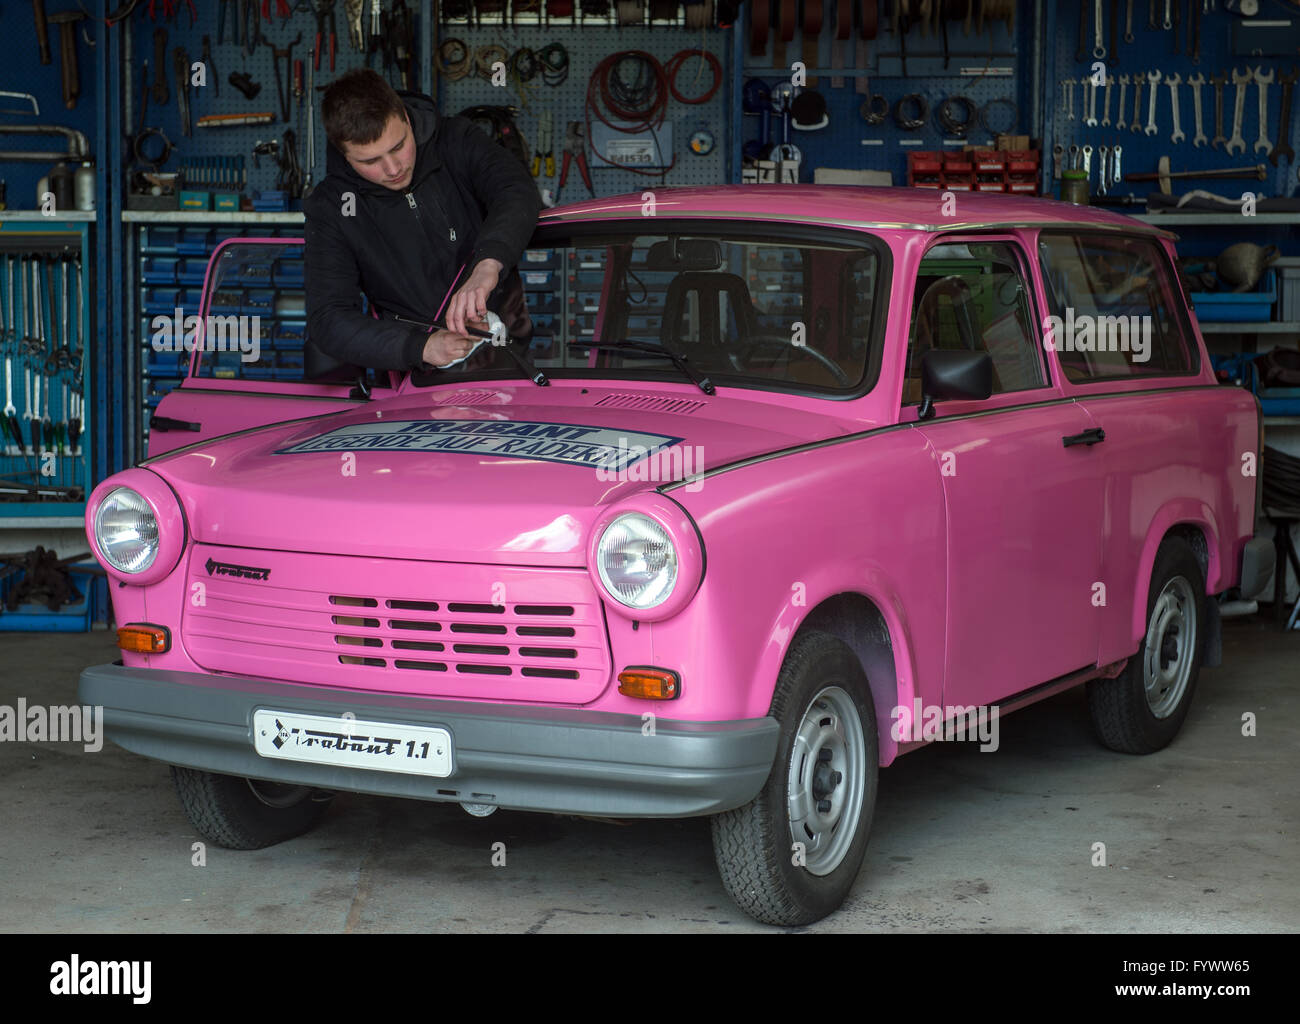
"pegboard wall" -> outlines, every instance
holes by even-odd
[[[1291,53],[1291,57],[1234,54],[1234,39],[1241,37],[1247,20],[1224,9],[1222,1],[1206,12],[1204,0],[1169,0],[1170,29],[1162,28],[1167,0],[1136,0],[1132,5],[1132,42],[1124,41],[1128,2],[1118,4],[1117,48],[1111,46],[1111,3],[1102,4],[1105,73],[1113,79],[1108,127],[1103,125],[1105,89],[1098,90],[1095,128],[1083,123],[1081,78],[1093,72],[1095,44],[1094,0],[1076,0],[1047,7],[1047,38],[1052,41],[1046,66],[1045,141],[1065,147],[1092,145],[1091,185],[1095,193],[1098,180],[1098,152],[1100,145],[1121,146],[1121,173],[1155,173],[1160,156],[1169,156],[1172,171],[1265,166],[1266,178],[1175,179],[1174,194],[1200,188],[1237,199],[1248,191],[1270,196],[1292,196],[1296,190],[1296,161],[1270,162],[1268,149],[1255,150],[1259,129],[1257,87],[1252,82],[1246,89],[1242,133],[1246,151],[1230,154],[1209,144],[1196,148],[1193,92],[1186,79],[1199,73],[1207,79],[1201,90],[1203,131],[1210,140],[1215,136],[1215,94],[1210,77],[1221,74],[1230,79],[1223,89],[1224,136],[1232,136],[1235,94],[1230,74],[1260,67],[1276,76],[1268,91],[1267,137],[1276,144],[1282,91],[1276,79],[1294,70],[1300,39],[1300,10],[1274,0],[1263,0],[1257,22],[1266,23],[1256,41],[1272,36],[1268,50]],[[1119,77],[1145,74],[1159,70],[1154,135],[1148,135],[1149,83],[1144,87],[1140,108],[1141,130],[1134,132],[1135,88],[1131,81],[1126,91],[1125,130],[1118,129]],[[1164,78],[1179,75],[1179,126],[1186,137],[1174,142],[1171,93]],[[1144,197],[1159,188],[1155,182],[1121,183],[1110,195]],[[1200,20],[1199,63],[1189,53],[1194,40],[1189,31],[1197,15]],[[1066,93],[1060,83],[1074,79],[1074,118],[1070,120]],[[1292,144],[1300,100],[1298,96],[1284,134]],[[1055,174],[1050,151],[1044,155],[1049,173]],[[1080,13],[1085,19],[1085,33],[1080,37]],[[1148,27],[1154,11],[1157,27]]]
[[[762,54],[752,53],[754,4],[744,4],[743,38],[736,42],[742,55],[742,79],[758,80],[770,87],[790,80],[793,61],[805,62],[809,84],[826,98],[829,124],[815,131],[790,130],[789,138],[803,153],[799,180],[811,183],[815,167],[890,171],[895,184],[907,184],[907,151],[957,150],[966,145],[993,146],[993,131],[1036,136],[1030,101],[1033,4],[1020,2],[1014,21],[973,19],[968,31],[965,18],[940,23],[938,32],[929,26],[894,24],[891,5],[882,5],[892,16],[881,15],[877,38],[858,45],[856,19],[849,41],[835,40],[837,5],[826,2],[822,30],[814,45],[805,46],[802,30],[797,27],[780,60],[776,28],[770,27]],[[1000,102],[987,112],[990,129],[978,121],[962,136],[946,131],[936,116],[945,98],[964,96],[981,109],[993,101],[1009,100],[1015,108]],[[900,100],[911,94],[921,95],[929,109],[924,125],[914,130],[903,130],[894,116]],[[869,94],[859,91],[864,80],[871,96],[883,96],[888,111],[880,124],[869,124],[862,111]],[[741,126],[741,143],[759,141],[763,116],[746,109]],[[781,117],[772,113],[770,138],[781,142]],[[911,118],[917,106],[908,102],[905,114]],[[843,85],[835,85],[836,76],[843,76]]]
[[[543,165],[540,187],[555,189],[562,165],[567,122],[583,120],[588,79],[598,63],[615,51],[642,50],[664,63],[681,50],[702,48],[719,56],[719,86],[708,103],[688,104],[669,98],[666,119],[671,122],[675,160],[667,172],[646,176],[602,165],[588,147],[587,156],[596,195],[609,195],[657,185],[717,184],[727,179],[727,105],[733,83],[728,31],[716,29],[698,30],[668,25],[608,27],[590,22],[577,29],[565,21],[545,26],[439,22],[434,33],[427,32],[413,4],[414,50],[411,79],[404,83],[395,67],[385,71],[379,56],[358,52],[351,43],[343,3],[335,4],[338,43],[334,73],[329,72],[327,55],[316,73],[315,183],[325,176],[325,139],[319,116],[319,89],[347,70],[372,65],[396,88],[419,90],[435,43],[455,36],[471,49],[496,44],[512,54],[521,47],[537,49],[557,41],[569,52],[569,75],[560,86],[545,85],[541,75],[525,84],[508,75],[504,86],[472,74],[455,81],[439,75],[434,87],[439,108],[446,115],[479,104],[518,107],[517,123],[533,155],[542,110],[552,110],[555,176],[547,180]],[[301,167],[306,172],[307,101],[291,100],[290,121],[282,120],[272,46],[284,50],[302,33],[290,56],[280,61],[281,83],[295,58],[310,63],[317,23],[309,4],[293,7],[289,18],[261,22],[262,43],[251,52],[231,41],[238,4],[230,1],[223,42],[218,42],[218,5],[203,4],[191,29],[187,12],[172,22],[150,19],[143,3],[133,18],[129,131],[133,135],[141,126],[143,61],[149,61],[149,83],[155,80],[154,31],[167,28],[166,59],[167,104],[158,105],[151,96],[142,123],[161,128],[176,149],[164,170],[178,170],[180,160],[243,156],[249,191],[275,188],[278,171],[273,158],[263,156],[255,168],[252,151],[259,141],[282,138],[286,128],[295,131]],[[191,136],[182,134],[172,62],[175,48],[182,45],[191,61],[201,60],[203,36],[209,37],[212,62],[204,88],[190,88]],[[715,75],[702,59],[694,57],[684,62],[675,84],[684,97],[693,98],[709,91]],[[273,112],[274,123],[252,126],[199,128],[196,119],[206,114],[244,114]],[[707,128],[717,141],[714,150],[704,157],[689,151],[688,140],[697,128]],[[244,73],[262,88],[250,101],[227,81],[232,72]],[[560,199],[573,201],[588,194],[575,166]]]
[[[516,121],[531,153],[536,148],[542,112],[552,111],[555,177],[538,177],[540,187],[555,191],[562,168],[567,122],[586,122],[586,97],[593,70],[614,52],[639,51],[651,54],[663,66],[682,50],[697,52],[683,63],[675,81],[677,90],[688,99],[704,96],[712,87],[716,76],[698,50],[715,55],[719,69],[717,89],[706,103],[683,103],[669,96],[664,123],[672,125],[672,153],[662,154],[672,167],[646,176],[601,163],[591,148],[599,122],[594,113],[590,118],[593,139],[588,140],[587,159],[596,196],[616,195],[656,186],[716,185],[728,180],[727,144],[733,72],[729,32],[717,29],[695,30],[667,25],[607,27],[590,23],[576,29],[564,21],[548,27],[485,25],[473,27],[453,21],[439,25],[441,42],[457,38],[471,49],[496,44],[512,54],[521,47],[538,50],[555,41],[568,50],[569,74],[560,86],[545,85],[540,74],[528,83],[497,86],[473,73],[456,81],[440,75],[437,103],[444,114],[453,114],[476,104],[512,105],[521,109]],[[576,167],[571,168],[559,201],[576,201],[589,196]],[[696,154],[688,144],[693,133],[701,128],[711,133],[716,145],[707,155]]]

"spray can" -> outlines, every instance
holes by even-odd
[[[75,206],[77,210],[86,211],[92,211],[96,209],[96,177],[93,161],[87,160],[81,162],[74,174],[74,188]]]

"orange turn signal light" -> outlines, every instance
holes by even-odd
[[[650,667],[635,667],[623,670],[618,676],[620,693],[631,697],[652,700],[671,700],[680,695],[680,680],[676,672]]]
[[[170,648],[170,631],[165,627],[146,624],[129,624],[117,630],[118,647],[124,651],[146,654],[166,653]]]

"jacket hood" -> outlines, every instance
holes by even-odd
[[[441,168],[442,162],[436,153],[436,141],[442,118],[433,100],[426,95],[412,92],[399,92],[409,118],[415,138],[417,149],[416,169],[411,184],[412,188],[431,172]],[[340,150],[327,141],[326,152],[326,170],[328,176],[336,176],[352,187],[374,195],[397,195],[390,188],[368,181],[357,174]]]

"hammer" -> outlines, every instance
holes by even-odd
[[[1158,181],[1161,192],[1166,195],[1171,194],[1171,179],[1178,178],[1256,178],[1261,181],[1266,180],[1266,165],[1261,163],[1253,166],[1225,169],[1170,172],[1170,157],[1161,156],[1158,161],[1158,173],[1146,173],[1124,174],[1124,181]]]
[[[62,68],[62,85],[65,107],[69,109],[75,108],[79,94],[79,78],[77,64],[75,27],[86,16],[80,12],[66,11],[48,16],[48,21],[59,26],[60,32],[60,48]],[[42,0],[33,0],[38,4]]]

